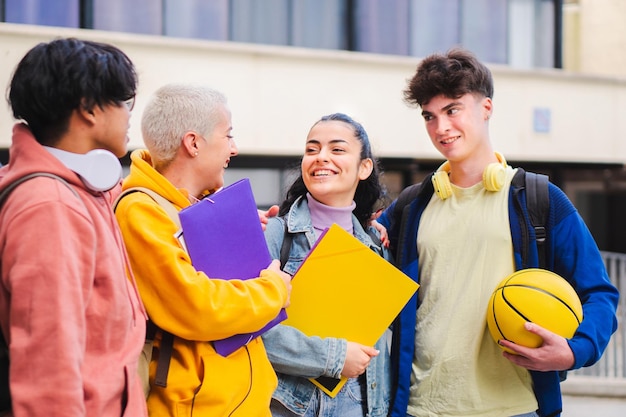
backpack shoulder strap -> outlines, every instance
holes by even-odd
[[[127,195],[131,194],[135,192],[141,192],[151,197],[160,207],[164,209],[172,221],[176,224],[178,228],[181,228],[181,225],[178,213],[178,211],[172,203],[168,200],[152,190],[144,187],[132,187],[123,191],[116,199],[113,205],[114,210],[115,210],[121,199]]]
[[[518,172],[514,178],[514,185],[519,186],[522,180],[525,181],[523,185],[526,191],[526,204],[531,224],[535,232],[540,268],[545,268],[547,264],[546,245],[547,232],[546,227],[548,218],[550,201],[549,200],[549,181],[548,176],[518,169],[522,173]],[[523,242],[527,247],[530,242]]]
[[[394,219],[401,219],[404,208],[419,194],[422,183],[421,182],[409,186],[402,190],[397,199],[394,209]]]
[[[55,179],[61,182],[68,187],[76,197],[80,199],[78,192],[64,179],[58,175],[47,172],[35,172],[21,177],[14,181],[4,188],[0,194],[0,206],[11,192],[18,186],[22,183],[33,178],[38,177],[47,177]]]
[[[399,195],[396,201],[393,212],[393,223],[395,223],[391,230],[388,230],[389,235],[392,246],[390,252],[397,266],[401,265],[401,261],[400,253],[404,245],[407,233],[406,228],[406,224],[408,213],[407,206],[425,190],[426,186],[431,183],[427,178],[426,180],[406,187]],[[391,235],[394,234],[397,240]]]
[[[283,221],[284,227],[283,241],[281,247],[280,254],[281,270],[285,264],[288,260],[289,255],[293,238],[293,234],[288,231],[288,226],[285,217],[282,217]]]
[[[167,380],[173,349],[174,335],[160,328],[150,319],[148,318],[146,336],[146,341],[152,341],[156,335],[157,331],[161,330],[161,341],[155,377],[155,385],[163,387],[167,387]],[[180,230],[181,226],[178,211],[171,202],[152,190],[144,187],[132,187],[123,191],[116,199],[113,205],[114,212],[122,198],[135,192],[141,192],[152,198],[158,205],[164,209],[170,218],[177,226]]]
[[[526,172],[526,189],[527,207],[531,221],[536,232],[538,244],[542,244],[545,242],[546,234],[545,226],[547,222],[549,207],[549,199],[548,178],[546,175]]]
[[[526,172],[524,177],[526,189],[526,202],[530,220],[535,231],[538,256],[539,268],[547,268],[547,249],[546,245],[547,229],[550,202],[549,195],[549,179],[547,175],[530,172]],[[561,383],[567,379],[567,370],[557,372]]]

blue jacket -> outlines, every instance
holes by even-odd
[[[345,361],[347,341],[343,339],[331,338],[308,337],[293,327],[279,324],[262,335],[268,356],[278,375],[278,386],[272,397],[279,401],[294,413],[302,415],[306,411],[317,388],[304,375],[311,377],[325,376],[339,378]],[[390,375],[389,350],[387,339],[384,335],[374,346],[381,352],[372,359],[366,371],[367,391],[368,417],[379,417],[387,415],[390,395]],[[293,234],[289,258],[282,269],[292,276],[306,257],[316,240],[308,206],[305,198],[298,198],[285,217],[289,232]],[[265,233],[272,258],[279,259],[285,231],[283,218],[269,218]],[[377,248],[371,238],[353,214],[352,220],[355,237],[370,248]]]
[[[598,248],[583,220],[562,190],[550,183],[549,188],[550,206],[547,227],[547,269],[551,270],[568,280],[580,297],[583,307],[583,320],[575,334],[568,342],[575,358],[573,369],[592,365],[599,360],[617,326],[615,313],[619,297],[617,289],[611,284]],[[417,300],[416,294],[399,315],[394,326],[392,350],[392,386],[391,417],[405,417],[408,403],[412,362],[414,353]],[[377,220],[388,229],[392,247],[398,245],[396,256],[399,268],[415,281],[419,283],[418,254],[416,245],[418,227],[421,216],[433,193],[432,183],[429,176],[423,183],[419,195],[406,208],[408,212],[403,243],[398,243],[400,218],[394,218],[395,201]],[[514,252],[515,270],[538,267],[538,257],[534,230],[530,223],[526,206],[525,189],[511,186],[509,196],[509,219]],[[538,412],[541,417],[559,416],[562,409],[559,372],[543,372],[531,371],[534,390],[539,406]],[[530,246],[524,248],[522,234],[529,235]],[[523,251],[528,251],[527,256],[523,256]],[[528,260],[524,266],[522,259]]]

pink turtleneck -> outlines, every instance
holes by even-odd
[[[350,206],[342,207],[333,207],[323,204],[318,201],[308,193],[306,195],[312,223],[317,239],[323,231],[334,223],[335,223],[351,234],[353,234],[352,212],[356,206],[354,200]]]

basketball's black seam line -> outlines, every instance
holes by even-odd
[[[504,292],[504,287],[501,291],[502,300],[516,313],[527,322],[531,322],[531,320],[529,319],[511,303],[509,301],[506,296]]]
[[[493,321],[495,324],[498,330],[498,331],[502,337],[502,339],[508,340],[504,334],[498,322],[497,317],[495,310],[495,302],[492,302],[491,305],[492,309],[492,313]],[[495,293],[492,297],[492,301],[495,297]]]
[[[504,288],[518,287],[522,288],[526,288],[540,292],[545,294],[557,300],[569,310],[575,318],[576,322],[580,325],[582,320],[579,320],[578,316],[574,310],[570,306],[570,305],[561,298],[541,288],[533,286],[522,284],[510,284],[501,287],[503,299],[504,297]],[[524,318],[527,318],[523,315],[508,302],[506,303],[510,306]]]

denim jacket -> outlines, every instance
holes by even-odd
[[[330,338],[308,337],[298,330],[288,325],[277,325],[262,336],[270,361],[277,373],[279,382],[273,397],[294,413],[302,415],[307,410],[316,388],[307,378],[323,376],[339,378],[345,361],[347,345],[346,339]],[[389,331],[374,345],[380,352],[378,356],[374,357],[366,371],[368,417],[387,416],[390,394]],[[296,200],[285,217],[289,232],[294,234],[288,260],[283,267],[284,271],[293,275],[307,255],[316,240],[306,199],[302,197]],[[284,218],[269,218],[265,234],[272,258],[279,259],[284,236]],[[353,214],[354,237],[369,247],[379,249],[357,219]]]

